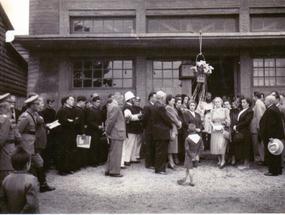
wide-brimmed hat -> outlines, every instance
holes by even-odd
[[[270,141],[268,144],[268,149],[270,153],[274,155],[278,155],[282,154],[284,147],[283,142],[280,140],[276,138],[275,138],[271,140]]]
[[[5,93],[7,94],[0,95],[0,102],[4,101],[4,100],[10,96],[10,93]]]
[[[26,104],[27,104],[31,103],[35,101],[39,98],[39,95],[34,95],[30,97],[23,102]]]

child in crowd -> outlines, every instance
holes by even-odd
[[[20,146],[18,146],[12,155],[11,159],[12,165],[15,171],[7,176],[4,180],[2,184],[1,197],[1,213],[39,213],[38,190],[38,183],[37,178],[32,175],[28,173],[31,163],[31,155],[27,152]]]
[[[184,166],[186,169],[186,174],[185,178],[179,180],[176,182],[180,185],[182,185],[186,183],[188,177],[189,175],[190,181],[189,185],[192,186],[194,186],[193,179],[194,173],[193,175],[193,170],[190,171],[190,169],[193,169],[193,159],[194,159],[198,156],[203,149],[204,151],[204,147],[202,139],[197,133],[195,124],[190,123],[188,127],[188,132],[189,134],[185,140],[185,157]]]

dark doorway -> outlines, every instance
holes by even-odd
[[[218,59],[207,59],[207,62],[214,67],[214,71],[213,72],[208,78],[208,92],[212,92],[213,98],[217,96],[221,97],[224,96],[229,97],[233,97],[235,93],[234,86],[234,76],[235,64],[236,62],[234,58],[228,58],[222,57]]]

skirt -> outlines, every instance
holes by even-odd
[[[227,141],[224,137],[223,133],[220,131],[213,131],[211,135],[211,142],[210,146],[211,154],[216,155],[218,155],[225,154],[227,145]]]
[[[170,140],[172,139],[170,139],[168,147],[168,153],[171,154],[177,154],[178,152],[178,136],[176,135],[174,139]]]

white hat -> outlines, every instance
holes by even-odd
[[[160,90],[161,91],[156,92],[156,95],[161,98],[162,98],[166,97],[166,93]]]
[[[126,102],[127,101],[131,99],[136,97],[135,96],[131,91],[127,91],[129,92],[126,92],[124,96]]]
[[[10,96],[10,93],[5,93],[7,94],[0,95],[0,102],[4,101],[4,100]]]
[[[269,142],[268,147],[269,152],[274,155],[278,155],[282,154],[284,147],[284,146],[282,141],[276,138],[274,139],[273,139]]]
[[[37,100],[39,96],[38,95],[34,95],[30,97],[23,102],[26,104],[31,103]]]

